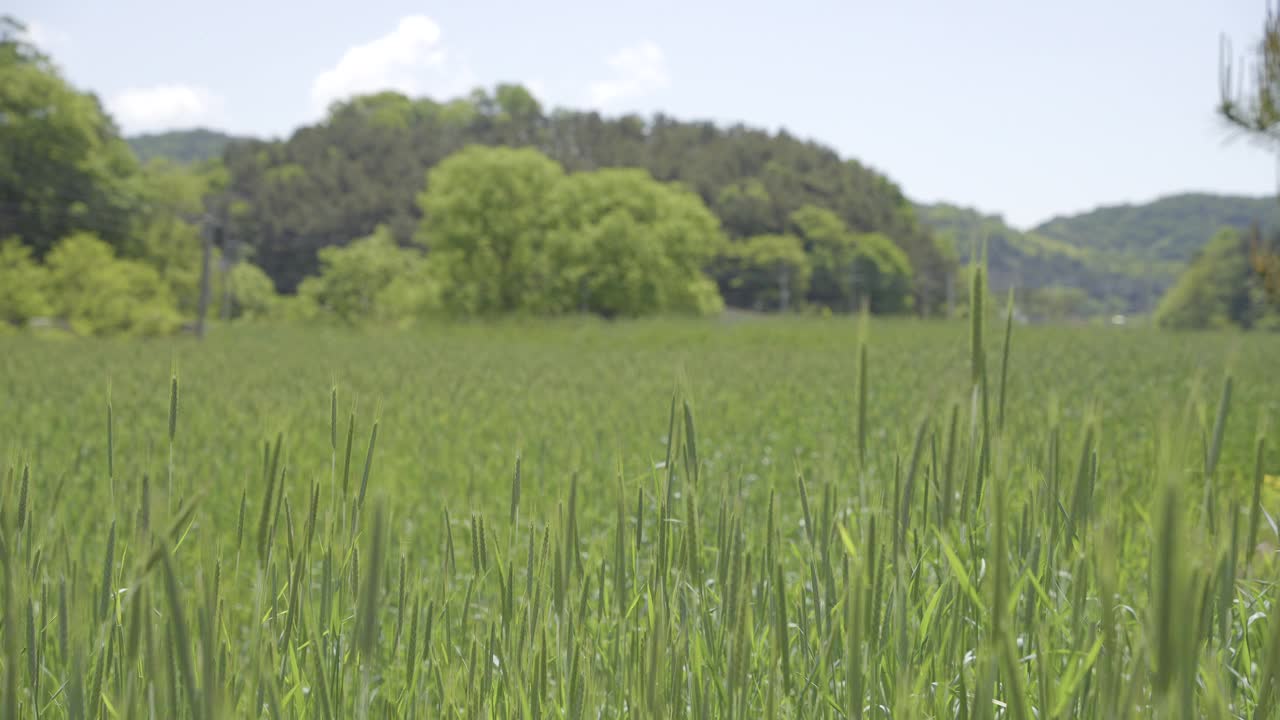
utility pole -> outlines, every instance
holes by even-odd
[[[856,261],[850,261],[848,269],[848,310],[851,316],[857,313],[858,306],[858,300],[857,293],[858,287],[857,268]]]
[[[221,227],[210,218],[206,216],[205,221],[202,225],[202,262],[200,284],[200,291],[195,332],[198,339],[205,338],[207,316],[211,293],[211,274],[212,248],[215,240],[214,235],[221,233]]]
[[[235,236],[233,232],[229,240],[226,236],[225,230],[222,239],[224,252],[221,265],[222,293],[219,316],[225,322],[230,320],[234,302],[234,298],[230,281],[230,272],[238,261],[238,244],[235,240]]]
[[[780,305],[780,311],[785,312],[789,309],[790,301],[790,274],[786,269],[784,263],[779,263],[778,267],[779,279]]]

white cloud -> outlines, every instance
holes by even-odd
[[[211,121],[221,110],[221,100],[205,88],[182,84],[167,84],[143,88],[129,88],[112,97],[108,106],[118,123],[128,132],[143,132],[194,126]]]
[[[607,63],[613,72],[613,77],[608,80],[593,83],[590,88],[590,103],[598,107],[606,107],[621,101],[634,99],[668,87],[670,82],[663,51],[655,43],[646,41],[620,50],[609,57]]]
[[[402,18],[394,30],[374,40],[348,48],[335,66],[317,75],[312,83],[311,98],[316,110],[324,110],[333,102],[361,94],[391,90],[413,95],[430,93],[442,96],[457,94],[469,88],[473,76],[465,67],[455,67],[441,41],[441,29],[435,21],[424,15],[413,15]]]

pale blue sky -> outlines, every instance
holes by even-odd
[[[1214,114],[1220,34],[1231,36],[1239,55],[1260,33],[1266,0],[891,1],[668,1],[624,3],[583,0],[422,2],[370,0],[361,3],[137,0],[19,0],[8,11],[32,26],[32,35],[54,56],[72,82],[102,96],[127,132],[200,125],[276,137],[319,117],[328,99],[385,85],[440,98],[503,81],[525,82],[548,106],[595,107],[610,114],[634,111],[777,128],[822,141],[888,174],[913,200],[953,202],[1000,214],[1020,227],[1101,204],[1145,201],[1163,194],[1193,190],[1267,195],[1276,187],[1276,160],[1266,151],[1241,141],[1229,143]]]

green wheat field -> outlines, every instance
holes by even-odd
[[[380,332],[288,327],[215,327],[206,340],[0,340],[0,719],[15,718],[1141,718],[1270,718],[1280,716],[1280,620],[1276,616],[1280,497],[1280,338],[1245,334],[1170,334],[1135,328],[1021,327],[994,307],[984,323],[870,319],[483,323]]]

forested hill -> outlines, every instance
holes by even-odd
[[[1133,266],[1174,266],[1179,270],[1223,227],[1249,228],[1256,222],[1267,228],[1280,227],[1280,205],[1274,196],[1256,197],[1187,193],[1163,197],[1149,203],[1106,206],[1077,215],[1054,218],[1034,228],[1034,233],[1101,254]]]
[[[152,159],[163,157],[185,164],[200,162],[221,157],[227,146],[239,138],[222,132],[201,128],[131,136],[125,139],[141,163]]]
[[[967,264],[974,250],[979,250],[984,240],[988,246],[990,283],[995,290],[1011,287],[1034,287],[1049,284],[1065,275],[1070,276],[1082,269],[1086,252],[1070,245],[1032,233],[1025,233],[1007,225],[1001,216],[945,203],[916,206],[917,216],[954,247],[960,261]]]
[[[234,198],[228,233],[254,247],[254,259],[284,292],[293,290],[303,277],[317,270],[317,250],[369,235],[380,224],[387,224],[397,242],[408,243],[422,220],[416,199],[423,189],[427,171],[449,155],[469,144],[527,146],[540,150],[571,172],[610,167],[640,167],[661,181],[677,181],[694,190],[717,216],[730,240],[792,231],[792,213],[809,204],[831,210],[855,232],[887,235],[909,257],[917,302],[936,303],[941,299],[952,264],[947,252],[914,216],[913,209],[899,187],[883,175],[820,144],[782,133],[663,117],[603,117],[597,113],[566,110],[546,111],[523,87],[506,85],[443,103],[389,92],[357,98],[334,107],[323,122],[297,130],[287,141],[242,141],[229,146],[224,158],[229,174],[228,197]]]
[[[1280,227],[1280,206],[1273,197],[1260,198],[1190,193],[1164,197],[1146,204],[1106,206],[1077,215],[1057,217],[1025,232],[1008,226],[1001,217],[947,204],[917,205],[917,217],[954,246],[961,263],[968,263],[972,249],[987,241],[991,287],[999,293],[1014,287],[1030,296],[1041,290],[1080,290],[1087,299],[1087,312],[1152,312],[1167,289],[1215,233],[1223,227],[1249,228],[1255,221],[1269,228]]]
[[[1063,315],[1127,312],[1149,312],[1177,274],[1135,270],[1131,272],[1114,266],[1104,254],[1033,231],[1021,231],[1007,225],[1002,217],[948,204],[917,205],[918,217],[955,248],[959,261],[967,265],[973,252],[986,243],[990,288],[999,294],[1013,288],[1031,304],[1042,290],[1059,296],[1077,290],[1078,298]]]
[[[317,250],[367,236],[383,223],[400,244],[410,244],[422,220],[418,201],[429,168],[470,144],[535,147],[570,171],[639,166],[661,181],[678,181],[693,189],[719,218],[730,240],[798,232],[793,213],[808,204],[832,210],[853,232],[884,234],[908,255],[917,304],[934,305],[944,297],[949,270],[985,238],[993,290],[1077,292],[1088,302],[1075,302],[1071,313],[1149,312],[1207,240],[1222,226],[1247,227],[1256,222],[1280,228],[1280,207],[1274,199],[1189,193],[1165,197],[1146,204],[1105,206],[1082,214],[1055,218],[1025,232],[1008,226],[1000,217],[946,204],[913,206],[891,179],[816,142],[739,125],[728,127],[667,117],[605,117],[593,112],[546,110],[524,88],[508,85],[445,102],[388,92],[356,98],[335,106],[322,122],[298,129],[288,140],[254,141],[203,129],[130,138],[129,142],[142,160],[163,155],[185,163],[222,155],[229,173],[229,239],[249,249],[280,290],[293,291],[302,278],[318,271]]]

